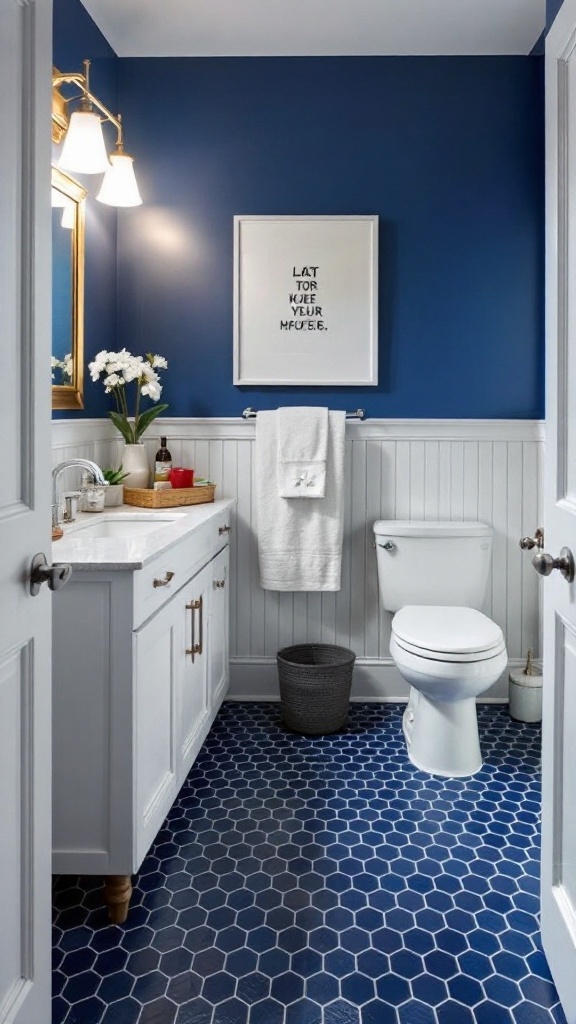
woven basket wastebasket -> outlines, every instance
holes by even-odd
[[[282,715],[284,723],[288,729],[305,734],[322,734],[335,732],[344,726],[348,715],[352,675],[356,654],[349,649],[335,645],[306,643],[283,648],[277,655]]]

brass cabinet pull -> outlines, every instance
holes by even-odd
[[[163,579],[155,578],[153,580],[153,587],[155,588],[165,586],[169,584],[174,577],[175,573],[171,571],[167,571]]]
[[[219,528],[219,535],[220,535],[231,532],[231,526],[229,525],[225,525],[220,527]]]
[[[202,596],[186,605],[186,608],[192,612],[191,627],[191,647],[186,649],[186,653],[191,655],[193,661],[196,654],[202,655],[203,643],[203,603]],[[199,610],[199,641],[196,643],[195,634],[195,611]]]

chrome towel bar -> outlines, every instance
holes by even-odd
[[[346,411],[346,419],[357,419],[361,421],[365,419],[365,410],[360,408],[353,411]],[[256,418],[259,411],[251,407],[247,407],[242,413],[242,417],[246,419],[252,418]]]

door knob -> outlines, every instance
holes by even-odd
[[[34,556],[31,564],[30,581],[30,592],[33,597],[39,593],[42,583],[47,582],[50,590],[56,591],[62,588],[67,582],[72,572],[72,567],[68,564],[64,563],[49,565],[43,553],[39,553]]]
[[[569,584],[574,580],[575,571],[574,560],[572,553],[569,548],[563,547],[560,553],[560,557],[555,559],[548,553],[540,553],[534,556],[532,560],[533,566],[540,575],[549,576],[553,570],[558,569]]]
[[[523,537],[519,543],[521,548],[525,550],[529,550],[536,547],[540,550],[542,550],[544,543],[544,531],[542,527],[538,527],[535,532],[534,537]]]

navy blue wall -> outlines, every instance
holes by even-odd
[[[175,416],[238,415],[245,406],[318,403],[350,407],[362,404],[373,417],[540,417],[543,413],[543,72],[541,58],[304,58],[118,59],[78,0],[54,0],[54,62],[64,70],[80,68],[83,56],[93,58],[92,87],[109,107],[124,114],[126,150],[134,155],[145,206],[118,213],[94,201],[100,178],[87,178],[86,362],[101,348],[125,347],[137,353],[155,350],[169,358],[163,396]],[[380,219],[380,383],[378,388],[237,388],[232,385],[232,247],[234,213],[275,214],[378,214]],[[105,415],[110,407],[101,385],[85,380],[85,412],[59,415]]]
[[[117,242],[117,216],[115,210],[95,201],[102,175],[80,175],[69,172],[90,191],[86,200],[85,309],[85,347],[86,361],[90,360],[96,352],[114,342],[116,334]],[[53,0],[53,62],[62,72],[83,71],[82,61],[86,58],[91,60],[91,86],[94,92],[113,113],[117,110],[117,76],[118,58],[79,0]],[[53,412],[55,418],[76,418],[80,416],[101,416],[107,411],[95,387],[88,378],[85,382],[85,408],[81,413]],[[107,145],[112,149],[116,138],[115,130],[109,124],[105,130]],[[59,159],[61,146],[53,146],[53,162]],[[66,95],[71,95],[75,90],[68,90]]]
[[[562,5],[563,0],[546,0],[546,24],[548,30]]]
[[[543,98],[542,59],[535,57],[503,58],[306,58],[120,59],[119,98],[145,204],[143,209],[119,213],[118,341],[134,352],[159,351],[169,359],[164,395],[173,416],[238,415],[248,403],[261,408],[284,404],[364,405],[372,417],[540,417],[543,413]],[[380,219],[380,384],[378,388],[239,388],[232,385],[232,326],[233,214],[378,214]]]

